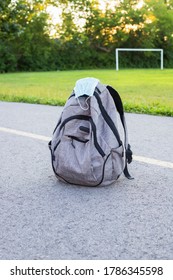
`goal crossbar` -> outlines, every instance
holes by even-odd
[[[116,51],[116,68],[117,72],[119,69],[119,61],[118,52],[121,51],[149,51],[160,52],[160,61],[161,59],[160,67],[162,71],[163,69],[163,49],[154,49],[138,48],[116,48],[115,53]]]

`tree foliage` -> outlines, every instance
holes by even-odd
[[[100,5],[100,0],[12,0],[0,0],[0,72],[21,71],[29,71],[65,69],[80,69],[85,68],[114,67],[114,51],[116,47],[129,48],[164,48],[164,61],[166,67],[173,67],[173,0],[144,0],[142,7],[139,0],[117,0],[107,1],[103,9]],[[147,53],[141,57],[142,53],[129,53],[124,55],[121,60],[123,66],[129,66],[156,67],[159,62],[159,57],[155,54]],[[61,16],[57,15],[59,20],[55,25],[51,21],[47,7],[55,7],[61,10]],[[54,28],[54,36],[50,36],[52,27]]]

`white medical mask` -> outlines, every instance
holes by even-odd
[[[94,93],[96,87],[99,81],[98,79],[90,77],[86,77],[88,78],[83,78],[78,80],[75,85],[74,89],[75,97],[77,98],[83,95],[92,96]]]

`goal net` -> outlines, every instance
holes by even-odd
[[[160,52],[160,69],[163,70],[163,49],[154,49],[138,48],[117,48],[115,49],[116,63],[116,69],[118,72],[119,68],[119,52],[125,51],[128,52],[126,51],[134,52],[143,51],[143,52],[147,51],[154,52]]]

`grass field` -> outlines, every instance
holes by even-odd
[[[162,70],[158,69],[146,70],[123,70],[117,71],[113,70],[93,70],[67,71],[47,72],[25,73],[0,74],[0,100],[5,101],[23,102],[44,104],[57,105],[63,105],[73,89],[76,81],[77,80],[84,77],[94,77],[100,79],[101,82],[113,86],[120,94],[122,98],[126,112],[133,112],[162,115],[173,116],[173,69],[166,69]]]

